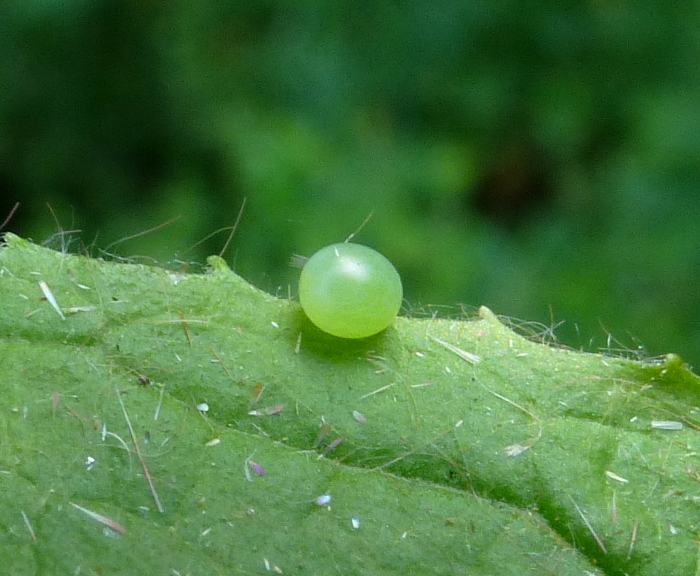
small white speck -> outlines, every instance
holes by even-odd
[[[65,317],[60,307],[57,302],[55,297],[53,293],[47,284],[43,281],[39,281],[39,285],[42,292],[44,296],[49,303],[52,307],[63,320],[65,320]]]
[[[523,453],[531,447],[526,445],[520,444],[514,444],[509,446],[505,450],[506,456],[515,458]]]
[[[361,527],[360,519],[356,517],[352,517],[351,520],[352,529],[357,530]]]
[[[272,320],[271,324],[273,327],[279,329],[279,326],[277,322],[273,321]]]
[[[209,411],[209,405],[205,402],[203,403],[201,403],[196,406],[197,410],[203,413],[205,413]]]
[[[85,465],[87,470],[91,470],[94,466],[96,462],[95,458],[88,456],[85,461]]]
[[[412,388],[420,388],[425,387],[432,386],[432,382],[423,382],[425,383],[415,384],[411,385]]]
[[[325,494],[320,496],[315,499],[315,504],[319,506],[324,506],[330,503],[331,499],[331,495],[327,494]]]
[[[606,470],[605,473],[606,476],[621,483],[626,484],[630,481],[629,480],[611,471]]]
[[[651,421],[651,427],[655,429],[667,430],[671,430],[675,431],[683,429],[683,423],[676,421]]]
[[[352,414],[355,420],[360,423],[366,423],[367,421],[366,417],[361,413],[358,411],[354,410]]]

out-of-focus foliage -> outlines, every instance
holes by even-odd
[[[209,233],[233,223],[244,196],[248,203],[228,256],[233,267],[256,285],[286,295],[298,272],[286,265],[292,253],[310,254],[323,245],[344,239],[373,211],[373,216],[357,239],[386,253],[403,275],[410,313],[421,313],[427,304],[486,304],[501,313],[544,322],[567,320],[556,332],[565,343],[590,349],[619,345],[606,339],[608,330],[627,348],[641,341],[652,354],[675,350],[697,365],[700,361],[700,243],[698,239],[700,130],[699,6],[657,2],[548,3],[415,1],[398,4],[370,2],[170,2],[166,3],[52,2],[7,0],[0,7],[0,222],[18,200],[22,204],[7,228],[43,241],[58,230],[47,203],[64,229],[81,229],[80,235],[53,236],[53,247],[79,236],[92,253],[141,254],[165,261],[201,262],[224,245],[225,232],[191,248]],[[182,219],[154,233],[111,245],[181,214]]]

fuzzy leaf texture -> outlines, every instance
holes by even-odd
[[[0,256],[0,564],[12,576],[67,574],[325,574],[517,576],[536,575],[684,576],[699,573],[698,521],[700,517],[699,380],[675,354],[650,363],[570,351],[530,341],[514,333],[484,307],[475,321],[398,319],[394,328],[362,342],[328,337],[309,324],[297,303],[263,294],[232,272],[220,258],[211,258],[208,274],[189,274],[58,253],[6,233]]]

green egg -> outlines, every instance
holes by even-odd
[[[361,245],[349,243],[340,243],[328,246],[318,251],[307,261],[302,270],[299,283],[299,297],[302,308],[310,320],[320,329],[335,336],[354,339],[368,337],[380,332],[392,324],[400,309],[403,295],[401,279],[391,262],[377,251]]]

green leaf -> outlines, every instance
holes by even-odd
[[[52,252],[7,233],[0,254],[0,560],[7,574],[284,574],[683,575],[698,573],[698,380],[676,355],[645,363],[560,349],[523,339],[483,307],[475,321],[398,319],[394,329],[362,341],[339,340],[319,332],[304,317],[297,303],[265,294],[232,273],[220,258],[211,258],[208,274],[195,275]],[[315,500],[327,494],[332,500],[320,506]]]

